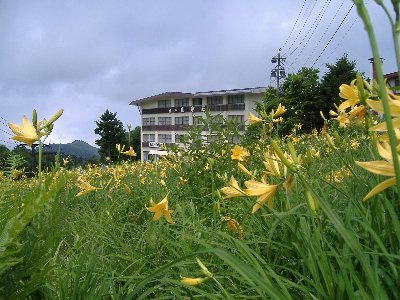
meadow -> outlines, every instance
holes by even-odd
[[[204,145],[188,136],[186,146],[155,162],[116,162],[106,165],[90,165],[85,168],[69,169],[67,161],[56,162],[53,169],[37,177],[15,180],[6,175],[1,176],[0,210],[1,292],[3,299],[189,299],[266,299],[321,299],[344,298],[382,299],[399,297],[400,235],[398,192],[397,188],[387,188],[363,201],[368,192],[386,177],[374,175],[362,168],[362,162],[381,161],[386,133],[379,135],[383,141],[377,144],[378,136],[367,124],[379,124],[379,116],[360,110],[361,103],[347,106],[349,97],[319,131],[303,135],[300,124],[285,138],[273,137],[273,127],[284,121],[285,108],[280,105],[262,118],[251,115],[249,121],[259,133],[259,140],[245,140],[242,145],[233,145],[225,138],[235,129],[229,128],[218,132],[220,140]],[[343,85],[343,96],[348,92],[358,96],[356,85]]]

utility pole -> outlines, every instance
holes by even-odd
[[[276,84],[277,92],[279,95],[280,91],[280,87],[281,79],[283,79],[286,75],[284,65],[284,63],[286,59],[286,57],[283,57],[280,52],[281,50],[281,48],[280,47],[278,54],[271,59],[272,64],[276,64],[272,70],[271,71],[271,78],[276,78]]]

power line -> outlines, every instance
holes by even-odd
[[[6,132],[6,131],[0,128],[0,130],[1,132],[6,133],[6,134],[11,136],[12,134],[10,132]]]
[[[345,33],[340,40],[336,45],[336,46],[329,54],[326,58],[327,61],[331,56],[337,49],[342,43],[345,38],[346,38],[350,31],[358,20],[356,19],[355,18],[349,28],[349,29],[345,31]],[[325,64],[324,62],[320,64],[318,68],[320,68]]]
[[[300,37],[303,30],[309,19],[309,17],[314,9],[317,2],[317,0],[315,0],[313,5],[312,8],[308,11],[308,15],[306,16],[302,26],[291,45],[287,51],[288,53],[296,43],[299,37]],[[291,53],[286,56],[288,57],[294,53],[299,46],[299,44]],[[310,5],[311,7],[311,4]],[[305,13],[306,15],[306,12]]]
[[[6,126],[8,126],[8,123],[10,123],[1,116],[0,117],[0,123]]]
[[[14,141],[13,142],[0,139],[0,142],[6,143],[14,146],[18,145],[18,143]]]
[[[331,2],[331,0],[325,1],[320,11],[316,17],[313,23],[307,32],[305,36],[299,46],[305,41],[306,41],[302,48],[298,53],[295,59],[291,64],[292,65],[296,63],[300,56],[304,51],[306,47],[314,35],[318,26],[323,18]]]
[[[308,0],[304,0],[299,13],[293,26],[289,34],[282,47],[281,48],[281,49],[285,49],[284,48],[289,40],[292,34],[293,33],[296,26],[304,8],[305,4],[307,1]]]
[[[316,66],[315,65],[323,54],[335,36],[336,34],[339,30],[346,19],[350,12],[354,6],[354,2],[343,19],[334,33],[328,42],[325,46],[321,53],[319,55],[316,60],[313,64],[312,67]]]
[[[336,19],[340,11],[340,9],[337,9],[336,12],[326,28],[325,29],[321,36],[325,36],[331,26]],[[323,39],[318,39],[318,40],[312,51],[305,61],[304,65],[307,65],[308,61],[309,61],[320,44],[322,40]],[[342,0],[341,4],[338,6],[341,8],[346,0]]]

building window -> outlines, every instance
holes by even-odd
[[[217,116],[212,116],[210,120],[210,124],[223,124],[223,116],[221,115],[215,115]]]
[[[231,135],[230,137],[230,141],[232,144],[236,144],[240,142],[240,136],[236,135]]]
[[[155,117],[151,117],[147,118],[143,118],[143,126],[154,125],[155,125]]]
[[[172,135],[170,134],[158,134],[158,142],[161,143],[172,143]]]
[[[171,107],[171,100],[158,100],[158,108],[166,108]]]
[[[217,135],[208,135],[207,137],[207,141],[208,143],[213,142],[219,141],[219,136]]]
[[[158,117],[158,125],[171,125],[171,117]]]
[[[186,116],[182,117],[175,117],[175,125],[188,125],[189,123],[189,116]]]
[[[184,141],[183,142],[185,134],[175,134],[175,143],[183,143]]]
[[[189,99],[187,98],[183,98],[185,99],[175,99],[175,107],[185,107],[189,106]]]
[[[236,124],[243,124],[244,122],[244,115],[228,115],[228,120]]]
[[[208,96],[207,99],[207,105],[222,105],[223,103],[223,97],[221,96]]]
[[[192,101],[193,102],[193,106],[202,106],[202,98],[193,98]]]
[[[193,116],[193,125],[203,125],[204,123],[202,121],[203,118],[200,116]]]
[[[244,102],[244,94],[240,94],[236,95],[228,95],[228,104],[243,104]]]
[[[149,151],[143,151],[143,161],[145,161],[149,160]]]
[[[143,142],[155,142],[155,134],[143,134]]]

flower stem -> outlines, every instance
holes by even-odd
[[[38,154],[39,155],[38,160],[38,167],[39,177],[41,177],[42,161],[42,143],[41,139],[39,139]]]
[[[382,67],[377,43],[370,17],[366,8],[363,0],[353,0],[357,7],[358,13],[363,21],[366,30],[368,34],[369,39],[373,54],[374,63],[379,89],[380,98],[382,101],[384,111],[384,115],[387,126],[387,130],[389,138],[391,149],[394,168],[396,179],[397,188],[400,189],[400,169],[399,160],[396,149],[397,140],[392,122],[391,113],[390,111],[388,95],[386,91],[386,84],[383,75]],[[395,42],[396,58],[400,57],[399,56],[398,49]]]

